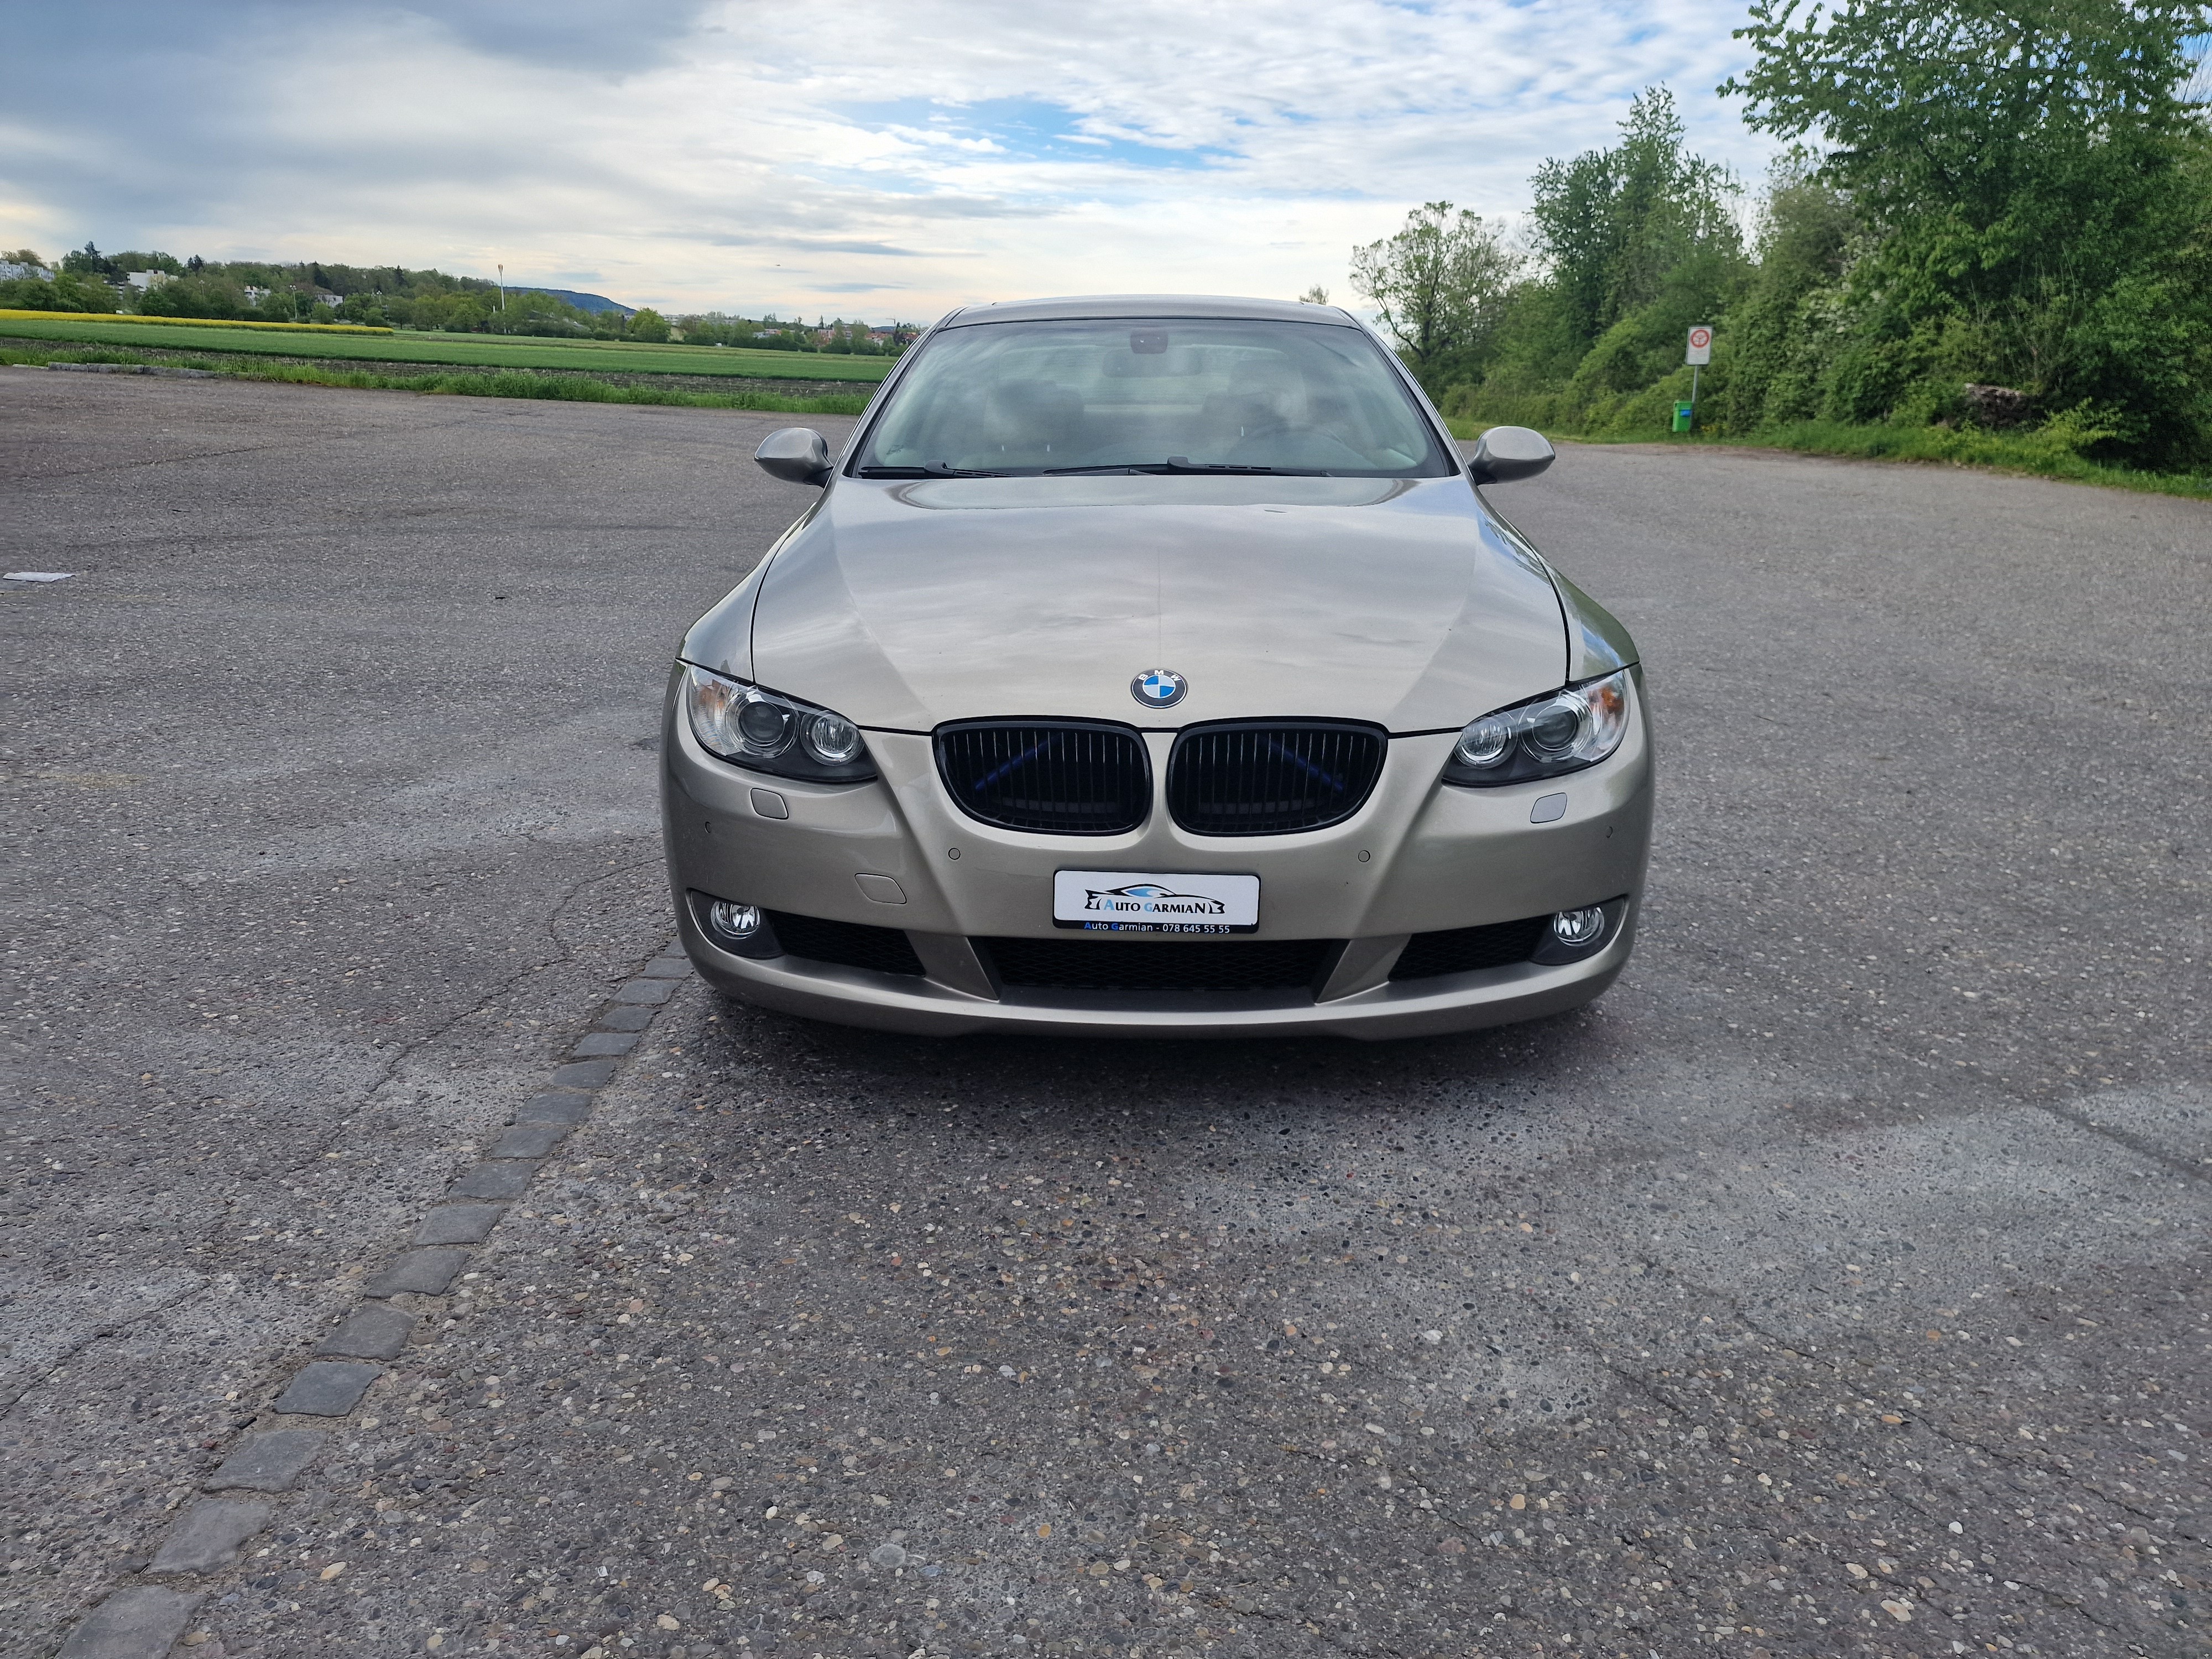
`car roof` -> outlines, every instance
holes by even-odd
[[[939,326],[954,327],[1013,321],[1136,318],[1142,319],[1206,318],[1283,320],[1357,327],[1356,319],[1340,307],[1304,302],[1210,295],[1127,295],[1049,298],[965,307],[949,314]]]

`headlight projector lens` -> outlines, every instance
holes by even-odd
[[[794,712],[787,705],[754,693],[743,702],[736,723],[746,755],[767,759],[781,753],[789,745]]]

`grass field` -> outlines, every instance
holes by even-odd
[[[1765,448],[1833,457],[1962,465],[2107,487],[2196,498],[2212,496],[2212,478],[2203,475],[2145,471],[2086,459],[2051,434],[1808,422],[1722,436],[1668,434],[1592,436],[1574,433],[1547,432],[1554,440],[1578,443],[1664,443],[1678,447]],[[1471,440],[1495,422],[1478,416],[1449,416],[1446,422],[1455,437]]]
[[[144,317],[131,313],[58,313],[0,307],[0,320],[15,319],[51,322],[89,322],[105,324],[132,324],[150,326],[231,329],[234,330],[301,331],[305,325],[296,320],[281,323],[240,319]],[[390,336],[394,331],[389,327],[337,323],[319,323],[313,327],[334,331],[341,334]]]
[[[10,339],[0,335],[0,368],[43,368],[93,364],[292,384],[447,395],[650,404],[798,414],[859,415],[875,387],[850,382],[851,391],[826,391],[822,381],[664,375],[625,376],[621,382],[573,371],[505,368],[490,370],[377,363],[355,367],[336,362],[294,361],[243,353],[190,352]]]
[[[133,347],[231,352],[380,362],[416,363],[490,370],[531,368],[626,374],[652,373],[874,383],[883,378],[894,359],[625,342],[578,342],[515,337],[404,331],[367,337],[315,327],[288,331],[179,326],[144,321],[112,322],[14,317],[0,319],[0,337]]]

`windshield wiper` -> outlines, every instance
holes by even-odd
[[[1160,462],[1129,463],[1045,470],[1045,476],[1119,473],[1134,475],[1208,474],[1212,475],[1329,477],[1321,469],[1283,468],[1263,465],[1193,462],[1186,457],[1170,457]]]
[[[933,464],[926,466],[872,466],[858,469],[857,476],[866,478],[908,478],[989,477],[1013,476],[1010,473],[992,470],[971,470],[954,469],[945,464]]]

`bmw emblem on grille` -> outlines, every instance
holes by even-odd
[[[1187,693],[1188,683],[1182,674],[1164,669],[1154,669],[1138,675],[1131,684],[1132,694],[1140,704],[1155,708],[1169,708],[1179,703]]]

